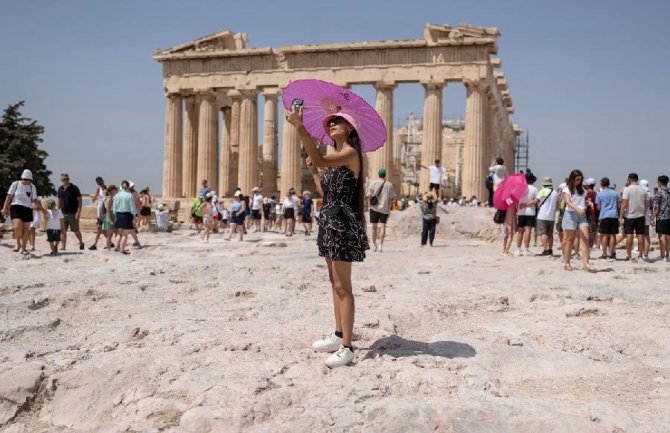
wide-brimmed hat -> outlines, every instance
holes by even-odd
[[[131,181],[128,181],[129,185],[130,190],[131,189],[135,187],[135,183]]]
[[[252,192],[260,191],[260,188],[256,186],[252,188]]]
[[[323,128],[327,135],[329,135],[329,130],[328,123],[333,119],[337,117],[342,117],[358,131],[358,127],[357,122],[354,117],[346,113],[340,112],[336,112],[338,113],[331,114],[324,117],[323,122]]]
[[[28,169],[24,169],[21,175],[21,179],[28,179],[32,181],[33,180],[33,176],[32,172]]]
[[[595,186],[596,181],[595,180],[594,178],[587,178],[584,182],[585,185],[591,186]]]
[[[639,181],[639,184],[644,187],[648,187],[649,183],[650,182],[646,179],[643,179]]]
[[[241,190],[240,192],[239,190],[235,192],[234,195],[236,197],[242,196]]]
[[[551,186],[553,185],[553,181],[551,177],[543,177],[542,182],[542,186]]]
[[[165,206],[164,204],[160,204],[158,207],[158,210],[162,211],[163,209],[164,211]]]

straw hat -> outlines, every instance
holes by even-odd
[[[543,177],[542,184],[542,186],[551,186],[553,185],[553,181],[551,177]]]

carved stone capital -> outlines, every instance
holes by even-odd
[[[277,99],[281,92],[281,89],[274,87],[270,88],[263,88],[261,91],[262,95],[267,99]]]
[[[380,91],[385,90],[393,90],[397,86],[395,82],[391,81],[387,81],[383,80],[384,81],[379,81],[374,84],[376,90]]]
[[[227,92],[228,97],[232,100],[235,101],[235,100],[239,100],[241,97],[242,96],[240,91],[236,89],[232,89]]]
[[[483,90],[484,84],[484,80],[479,78],[475,79],[471,78],[464,78],[462,81],[465,86],[470,89]]]
[[[426,90],[442,90],[445,86],[446,88],[446,82],[442,81],[436,81],[431,78],[430,80],[421,80],[420,82],[425,89]]]

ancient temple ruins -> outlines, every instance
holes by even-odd
[[[282,88],[294,79],[315,78],[348,86],[366,84],[376,88],[376,108],[386,124],[389,138],[386,145],[367,156],[369,176],[385,166],[397,191],[401,191],[400,153],[393,135],[393,89],[404,83],[422,83],[425,93],[421,140],[420,165],[427,167],[443,154],[442,107],[443,91],[446,86],[461,83],[466,86],[464,132],[460,173],[460,192],[466,196],[485,196],[484,182],[490,162],[497,156],[503,156],[510,171],[514,160],[516,130],[510,117],[514,109],[500,60],[496,58],[499,30],[462,24],[457,26],[427,24],[423,39],[352,43],[290,46],[277,48],[247,48],[247,34],[224,31],[156,52],[152,57],[163,65],[163,84],[166,97],[163,184],[163,196],[169,198],[194,197],[201,179],[206,179],[223,197],[239,186],[247,194],[255,186],[261,186],[266,194],[277,192],[284,195],[291,186],[299,190],[304,186],[302,155],[296,128],[284,122],[282,137],[278,139],[279,100]],[[259,95],[263,96],[263,138],[259,146]],[[428,190],[428,171],[421,170],[418,190]]]

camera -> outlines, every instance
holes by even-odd
[[[295,98],[292,102],[292,107],[293,111],[299,111],[301,107],[302,107],[304,102],[303,99],[299,98]]]

